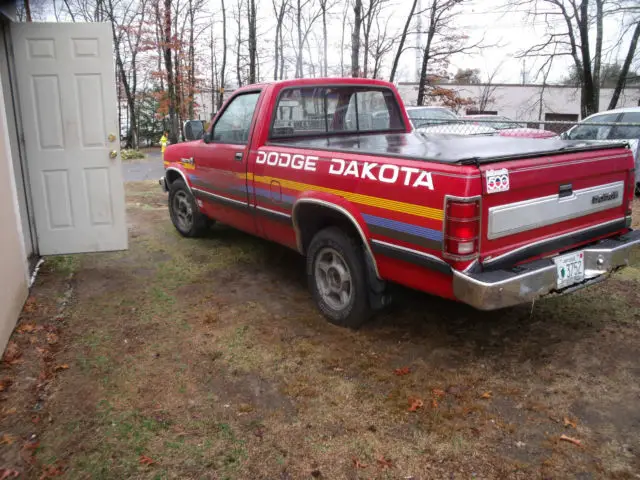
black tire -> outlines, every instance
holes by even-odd
[[[309,287],[316,303],[321,312],[330,322],[339,326],[357,329],[372,316],[372,309],[369,302],[365,266],[365,259],[361,244],[356,240],[350,237],[337,227],[329,227],[318,232],[312,240],[308,249],[306,265]],[[329,289],[339,283],[342,289],[343,281],[340,272],[348,270],[350,287],[348,291],[348,301],[343,302],[343,306],[337,306],[342,296],[333,292],[327,294],[327,285],[332,284]],[[331,257],[338,261],[335,265],[341,268],[335,269],[333,262],[326,273],[322,268]],[[338,276],[339,280],[332,282],[329,277]],[[323,271],[316,274],[317,269]],[[332,294],[338,298],[333,300]],[[324,281],[324,285],[319,284]]]
[[[172,222],[177,231],[184,237],[198,237],[203,235],[214,222],[199,211],[195,198],[185,183],[182,179],[176,179],[171,183],[169,188],[168,205]]]

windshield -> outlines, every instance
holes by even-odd
[[[279,96],[274,112],[274,116],[270,138],[278,138],[304,136],[314,136],[348,132],[358,133],[367,132],[404,131],[405,127],[396,98],[390,89],[377,87],[345,86],[335,87],[316,87],[290,88],[283,90]]]
[[[443,120],[447,121],[452,120],[458,120],[457,116],[451,112],[445,109],[435,108],[419,108],[408,110],[408,114],[412,121],[419,120]]]
[[[574,128],[568,133],[567,138],[571,140],[603,140],[607,139],[613,126],[603,125],[598,125],[601,123],[610,123],[615,121],[620,113],[611,113],[596,116],[586,119]]]

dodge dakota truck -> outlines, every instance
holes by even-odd
[[[180,234],[189,238],[201,234],[216,221],[292,248],[306,256],[306,271],[312,296],[325,318],[338,325],[356,327],[388,302],[386,284],[392,282],[487,310],[503,308],[555,294],[570,292],[605,279],[609,273],[632,262],[640,245],[640,231],[631,230],[631,211],[634,192],[634,164],[631,152],[625,143],[596,144],[583,141],[547,140],[490,136],[468,137],[413,133],[408,115],[393,84],[375,79],[295,79],[247,86],[233,92],[202,139],[169,146],[164,155],[165,175],[159,182],[168,195],[170,218]]]

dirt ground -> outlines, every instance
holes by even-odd
[[[218,224],[204,240],[183,239],[174,231],[167,214],[166,198],[152,181],[127,185],[130,248],[126,252],[47,258],[0,367],[0,469],[0,478],[191,479],[470,479],[474,478],[555,479],[640,479],[640,269],[626,269],[601,285],[570,295],[488,314],[398,287],[393,306],[357,332],[331,326],[316,311],[305,284],[302,260],[296,253]]]

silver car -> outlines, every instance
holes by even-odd
[[[593,140],[606,142],[624,140],[628,142],[634,156],[635,164],[636,194],[640,195],[640,107],[630,107],[628,108],[622,108],[594,114],[586,118],[581,122],[563,134],[562,138],[570,140]],[[598,125],[601,123],[622,123],[622,125]],[[629,125],[623,125],[629,123],[635,123],[635,126]]]

